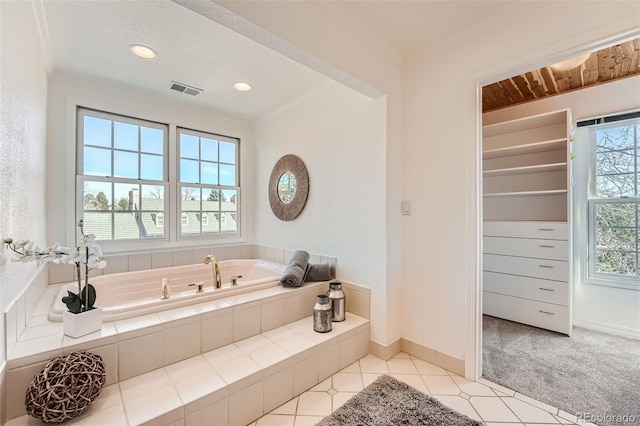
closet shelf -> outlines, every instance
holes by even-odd
[[[558,150],[562,149],[566,149],[567,138],[562,138],[560,139],[556,139],[526,144],[493,149],[483,151],[483,159],[488,159],[507,156],[511,156]]]
[[[528,191],[510,192],[488,193],[484,193],[484,198],[514,197],[531,196],[547,196],[552,195],[567,194],[567,189],[556,189],[554,190],[548,190]]]
[[[555,163],[535,165],[525,166],[506,168],[501,169],[487,170],[483,171],[483,176],[487,177],[511,175],[537,173],[559,171],[566,170],[567,166],[567,162],[563,162],[559,163]]]

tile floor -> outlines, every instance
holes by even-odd
[[[529,426],[545,424],[564,425],[578,424],[576,417],[555,408],[482,379],[478,382],[471,382],[453,373],[404,353],[400,353],[388,361],[369,355],[352,364],[309,390],[260,418],[249,426],[299,426],[314,425],[335,410],[381,375],[388,374],[434,397],[455,410],[481,422],[488,426]],[[581,421],[580,425],[587,425]]]

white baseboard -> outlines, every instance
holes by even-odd
[[[640,329],[637,329],[626,327],[586,319],[574,318],[573,325],[579,327],[592,330],[611,334],[629,338],[640,340]]]

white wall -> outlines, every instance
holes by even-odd
[[[406,59],[404,71],[403,114],[403,196],[414,200],[414,213],[404,221],[403,231],[404,337],[455,357],[471,361],[474,354],[468,335],[472,322],[466,315],[473,308],[466,303],[477,282],[478,261],[477,196],[477,109],[476,84],[510,70],[513,76],[515,70],[575,47],[637,26],[640,16],[640,5],[629,2],[618,3],[613,7],[603,2],[582,3],[577,9],[574,2],[533,3],[529,2],[511,2],[511,15],[481,32],[443,42],[434,48],[417,53]],[[468,377],[476,374],[467,368]]]
[[[258,25],[258,29],[244,25],[236,19],[227,21],[221,24],[246,29],[245,35],[275,49],[282,47],[279,51],[297,61],[304,63],[318,71],[355,89],[367,86],[370,90],[361,90],[366,94],[386,103],[386,111],[383,121],[386,141],[384,174],[386,183],[378,191],[385,200],[386,221],[383,228],[369,230],[381,240],[386,240],[386,251],[383,258],[373,260],[378,277],[384,277],[385,283],[373,296],[374,304],[379,310],[371,314],[379,318],[375,341],[386,346],[401,338],[401,297],[402,291],[400,198],[401,194],[401,156],[402,142],[401,113],[401,75],[399,59],[377,43],[376,36],[354,23],[347,23],[334,13],[331,2],[294,2],[284,1],[267,2],[255,1],[237,2],[222,1],[217,2],[242,17]],[[369,282],[361,282],[362,285],[370,286]],[[385,94],[377,96],[374,92]],[[366,162],[364,155],[361,161]]]
[[[47,160],[48,241],[74,245],[76,232],[74,191],[75,171],[75,114],[77,105],[159,122],[240,138],[242,202],[241,207],[242,218],[241,227],[244,239],[250,242],[253,238],[252,206],[253,190],[254,150],[251,129],[247,122],[225,116],[211,109],[199,106],[182,98],[187,95],[176,92],[173,100],[162,97],[152,92],[102,79],[59,72],[49,76],[48,110],[49,114],[47,134],[49,154]],[[172,247],[196,246],[205,244],[188,241],[181,244],[173,243]],[[170,127],[170,143],[175,143],[175,127]],[[168,248],[168,244],[154,243],[154,248]],[[108,247],[104,245],[103,249],[108,252]]]
[[[42,244],[45,240],[45,172],[47,65],[41,42],[33,4],[29,2],[0,2],[1,31],[0,58],[0,217],[0,236],[10,236],[17,239],[31,239]],[[26,264],[11,262],[11,255],[2,245],[0,251],[0,312],[4,312],[5,308],[18,296],[40,269],[34,262]],[[4,315],[0,315],[0,366],[5,360]]]
[[[257,244],[337,256],[338,278],[372,288],[372,313],[384,311],[385,274],[381,273],[386,251],[385,225],[386,219],[384,188],[386,183],[385,163],[386,155],[384,118],[387,110],[384,99],[372,100],[337,83],[332,83],[281,112],[260,120],[255,128],[256,146],[256,179],[255,224]],[[268,184],[272,169],[279,158],[287,154],[295,154],[304,161],[309,173],[310,188],[307,202],[299,217],[291,221],[280,221],[271,211],[268,196]],[[378,342],[383,336],[383,317],[372,314],[372,338]]]
[[[574,276],[575,280],[573,298],[573,320],[575,325],[640,338],[640,292],[635,290],[601,286],[584,283],[581,279],[580,254],[582,246],[586,247],[587,241],[585,235],[588,225],[586,211],[577,208],[581,206],[576,202],[574,210],[574,235],[576,239],[574,246],[576,265]],[[483,114],[483,123],[488,124],[566,108],[571,108],[574,123],[583,119],[603,116],[640,109],[640,75],[624,79],[532,102]],[[584,137],[585,131],[581,130],[576,136],[573,146],[573,152],[576,157],[574,161],[574,196],[586,196],[586,189],[588,174],[584,160],[588,152],[587,141]]]

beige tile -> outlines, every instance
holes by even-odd
[[[90,409],[94,411],[100,410],[122,403],[122,398],[118,384],[114,384],[103,387],[98,397],[91,405]]]
[[[332,378],[332,387],[336,390],[340,392],[359,392],[364,388],[361,374],[357,373],[336,373]]]
[[[201,324],[201,337],[202,351],[205,352],[233,343],[233,322],[231,310],[226,310],[224,314],[212,317],[203,317]]]
[[[494,383],[483,378],[479,378],[478,382],[489,387],[495,391],[500,392],[505,395],[508,396],[515,396],[515,392],[512,390],[495,383]]]
[[[297,395],[314,386],[318,383],[318,355],[314,355],[298,362],[294,366],[294,394]]]
[[[317,416],[312,416],[296,415],[295,420],[294,426],[314,426],[318,423],[323,419],[323,417]]]
[[[284,300],[278,300],[271,302],[262,304],[261,309],[261,331],[263,332],[283,326],[285,323],[285,312],[287,308]]]
[[[276,343],[291,355],[298,354],[307,350],[315,346],[314,342],[302,336],[293,334],[293,336],[285,338]]]
[[[125,407],[128,420],[130,424],[136,425],[152,421],[158,421],[167,424],[178,420],[182,417],[181,412],[182,403],[178,395],[174,389],[169,387],[161,387],[131,399],[125,399]]]
[[[255,424],[257,426],[294,426],[295,416],[293,415],[268,414],[267,414],[259,419]]]
[[[129,255],[129,271],[133,271],[146,270],[151,269],[152,265],[151,258],[151,253],[145,253],[143,254],[139,254]]]
[[[305,392],[299,396],[297,414],[302,415],[326,416],[332,413],[332,396],[325,392]]]
[[[175,327],[168,328],[163,331],[164,343],[164,363],[165,365],[177,362],[201,354],[201,344],[200,340],[201,336],[200,322],[198,321]]]
[[[110,385],[118,382],[118,344],[112,344],[110,345],[102,346],[97,348],[93,348],[89,350],[92,353],[101,357],[105,365],[106,375],[106,380],[105,385]]]
[[[191,414],[186,415],[184,420],[185,426],[208,426],[213,424],[226,425],[228,421],[228,402],[226,396],[225,398],[207,406]]]
[[[426,385],[429,390],[430,394],[435,395],[456,395],[460,394],[460,390],[450,376],[433,376],[423,375],[422,378]]]
[[[317,384],[317,385],[311,388],[310,391],[327,391],[332,388],[332,377],[330,377]]]
[[[87,412],[88,416],[82,416],[72,421],[70,425],[77,426],[109,425],[112,426],[128,426],[127,418],[124,409],[124,405],[121,403],[95,411]]]
[[[248,424],[257,419],[263,415],[263,382],[260,381],[234,394],[229,396],[229,426],[243,426]]]
[[[484,421],[489,422],[519,422],[519,420],[508,407],[500,398],[492,397],[471,397],[469,400],[473,407]]]
[[[347,373],[361,373],[360,369],[360,365],[357,361],[353,363],[342,369],[340,372]]]
[[[276,343],[287,338],[294,336],[295,332],[290,328],[285,326],[286,327],[280,327],[273,330],[267,331],[262,333],[262,335],[268,338],[272,341]]]
[[[189,404],[209,397],[214,393],[223,390],[226,392],[226,384],[218,374],[211,369],[207,369],[200,372],[200,373],[178,380],[175,384],[175,389],[184,404]]]
[[[318,357],[319,361],[318,366],[318,380],[320,381],[332,376],[340,370],[339,357],[339,345],[332,345],[326,349],[319,352]]]
[[[379,358],[375,357],[367,357],[369,356],[359,359],[361,373],[381,373],[388,374],[389,370],[385,361]]]
[[[152,269],[164,268],[173,266],[173,257],[172,252],[155,252],[151,254],[151,259]]]
[[[119,384],[123,400],[133,399],[140,396],[162,387],[166,387],[171,385],[171,380],[170,378],[164,369],[158,369],[120,382]]]
[[[254,351],[250,353],[250,357],[262,367],[267,368],[273,366],[278,363],[285,361],[289,359],[289,354],[285,350],[273,343],[270,343],[270,345],[259,349]]]
[[[217,372],[228,385],[235,384],[246,379],[253,378],[257,375],[262,375],[261,367],[253,360],[246,356],[241,356],[236,358],[232,359],[214,367]],[[230,388],[230,393],[233,392]]]
[[[416,368],[421,375],[448,375],[447,371],[431,363],[422,360],[417,358],[413,358],[412,360]]]
[[[43,362],[37,364],[8,370],[5,379],[7,385],[6,394],[6,419],[12,419],[26,414],[24,402],[26,391],[34,377],[47,362]]]
[[[242,351],[234,345],[228,345],[221,347],[202,354],[203,358],[211,365],[215,368],[217,366],[230,360],[232,360],[244,355]]]
[[[496,396],[492,389],[480,383],[470,381],[462,377],[458,376],[451,376],[452,380],[456,383],[460,390],[468,395],[473,396]]]
[[[264,412],[267,413],[275,409],[293,398],[293,368],[289,367],[273,375],[264,378],[264,389],[266,389],[263,402],[264,408]]]
[[[509,397],[502,398],[502,400],[515,414],[522,422],[529,423],[557,423],[557,420],[548,412],[515,398]]]
[[[148,335],[119,342],[118,347],[118,353],[119,379],[123,380],[157,369],[164,365],[164,341],[162,333],[153,333]]]
[[[357,336],[355,336],[340,342],[339,347],[340,354],[339,355],[339,367],[342,369],[354,363],[358,360],[357,347]]]
[[[469,401],[458,396],[446,395],[438,395],[434,397],[448,407],[477,421],[482,421],[482,418],[478,414]]]
[[[516,393],[514,397],[531,405],[533,405],[543,410],[553,414],[558,414],[558,409],[552,406],[536,400],[525,395],[519,394],[521,393]]]
[[[247,355],[254,351],[273,344],[273,342],[259,334],[254,336],[241,340],[234,342],[235,345]]]
[[[429,391],[422,378],[420,375],[408,374],[391,374],[391,376],[426,394],[429,394]]]
[[[119,340],[125,340],[146,335],[153,332],[160,332],[162,323],[159,317],[155,314],[149,314],[137,317],[115,321],[115,325],[118,333]]]
[[[272,414],[296,414],[297,409],[298,397],[296,397],[287,402],[279,407],[271,411]]]
[[[167,364],[164,368],[169,377],[174,381],[179,380],[208,371],[213,371],[213,367],[201,356],[196,356],[168,365]]]
[[[357,392],[337,392],[336,394],[332,396],[332,407],[333,411],[334,411],[341,407],[345,403],[357,394]]]
[[[381,376],[386,373],[362,373],[363,383],[364,387],[366,387],[371,384]]]
[[[255,335],[260,334],[260,329],[261,311],[259,303],[259,305],[248,308],[243,308],[241,306],[235,306],[232,308],[233,322],[233,340],[238,341]]]
[[[173,259],[172,266],[180,266],[193,264],[192,251],[190,250],[181,250],[173,252]]]
[[[414,364],[412,360],[408,358],[394,358],[387,361],[387,366],[390,373],[401,374],[418,374],[418,371]]]
[[[190,306],[185,306],[187,307],[182,307],[158,312],[157,315],[163,323],[170,327],[178,325],[179,324],[172,324],[173,322],[181,320],[185,320],[189,319],[193,321],[199,321],[198,312]]]

